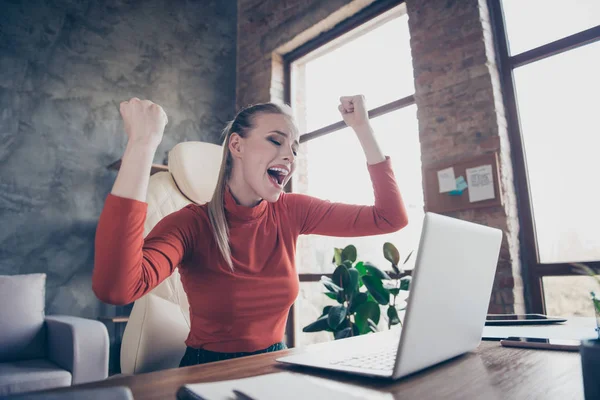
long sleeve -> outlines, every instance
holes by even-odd
[[[300,234],[314,234],[344,237],[367,236],[395,232],[407,225],[408,219],[405,207],[396,182],[389,157],[385,161],[372,165],[367,165],[373,186],[375,202],[372,206],[335,203],[300,194],[287,194],[285,200],[289,211],[296,222]]]
[[[144,240],[143,233],[147,209],[146,203],[109,194],[99,220],[95,241],[95,262],[92,279],[92,288],[98,299],[111,304],[129,304],[150,291],[170,275],[192,248],[195,238],[194,213],[186,207],[163,218]]]

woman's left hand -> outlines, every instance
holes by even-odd
[[[338,108],[346,124],[350,127],[354,129],[360,128],[369,125],[369,119],[366,107],[365,99],[363,95],[357,95],[353,96],[344,96],[340,97],[340,104]]]

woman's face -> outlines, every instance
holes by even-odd
[[[276,202],[295,169],[295,158],[299,147],[297,130],[289,117],[279,114],[268,114],[262,113],[255,116],[253,122],[254,128],[243,138],[236,134],[232,134],[230,141],[230,149],[234,157],[239,162],[234,162],[234,168],[241,167],[241,171],[234,171],[234,174],[242,177],[247,191],[244,196],[254,197],[258,201],[262,199],[271,202]]]

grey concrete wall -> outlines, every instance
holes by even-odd
[[[162,163],[168,150],[180,141],[193,140],[217,142],[220,131],[235,110],[236,0],[185,1],[181,0],[28,0],[16,1],[0,0],[0,274],[47,273],[47,312],[93,317],[113,312],[114,308],[102,306],[91,291],[91,274],[93,266],[93,243],[98,217],[117,173],[107,170],[105,166],[120,158],[125,146],[125,137],[118,109],[119,102],[134,96],[150,99],[164,106],[170,121],[155,160]]]

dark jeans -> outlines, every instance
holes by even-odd
[[[202,349],[196,349],[188,346],[184,355],[180,363],[179,367],[183,367],[208,363],[217,361],[224,360],[265,353],[287,349],[287,346],[283,342],[279,342],[264,349],[253,352],[222,353],[218,352],[214,352]]]

